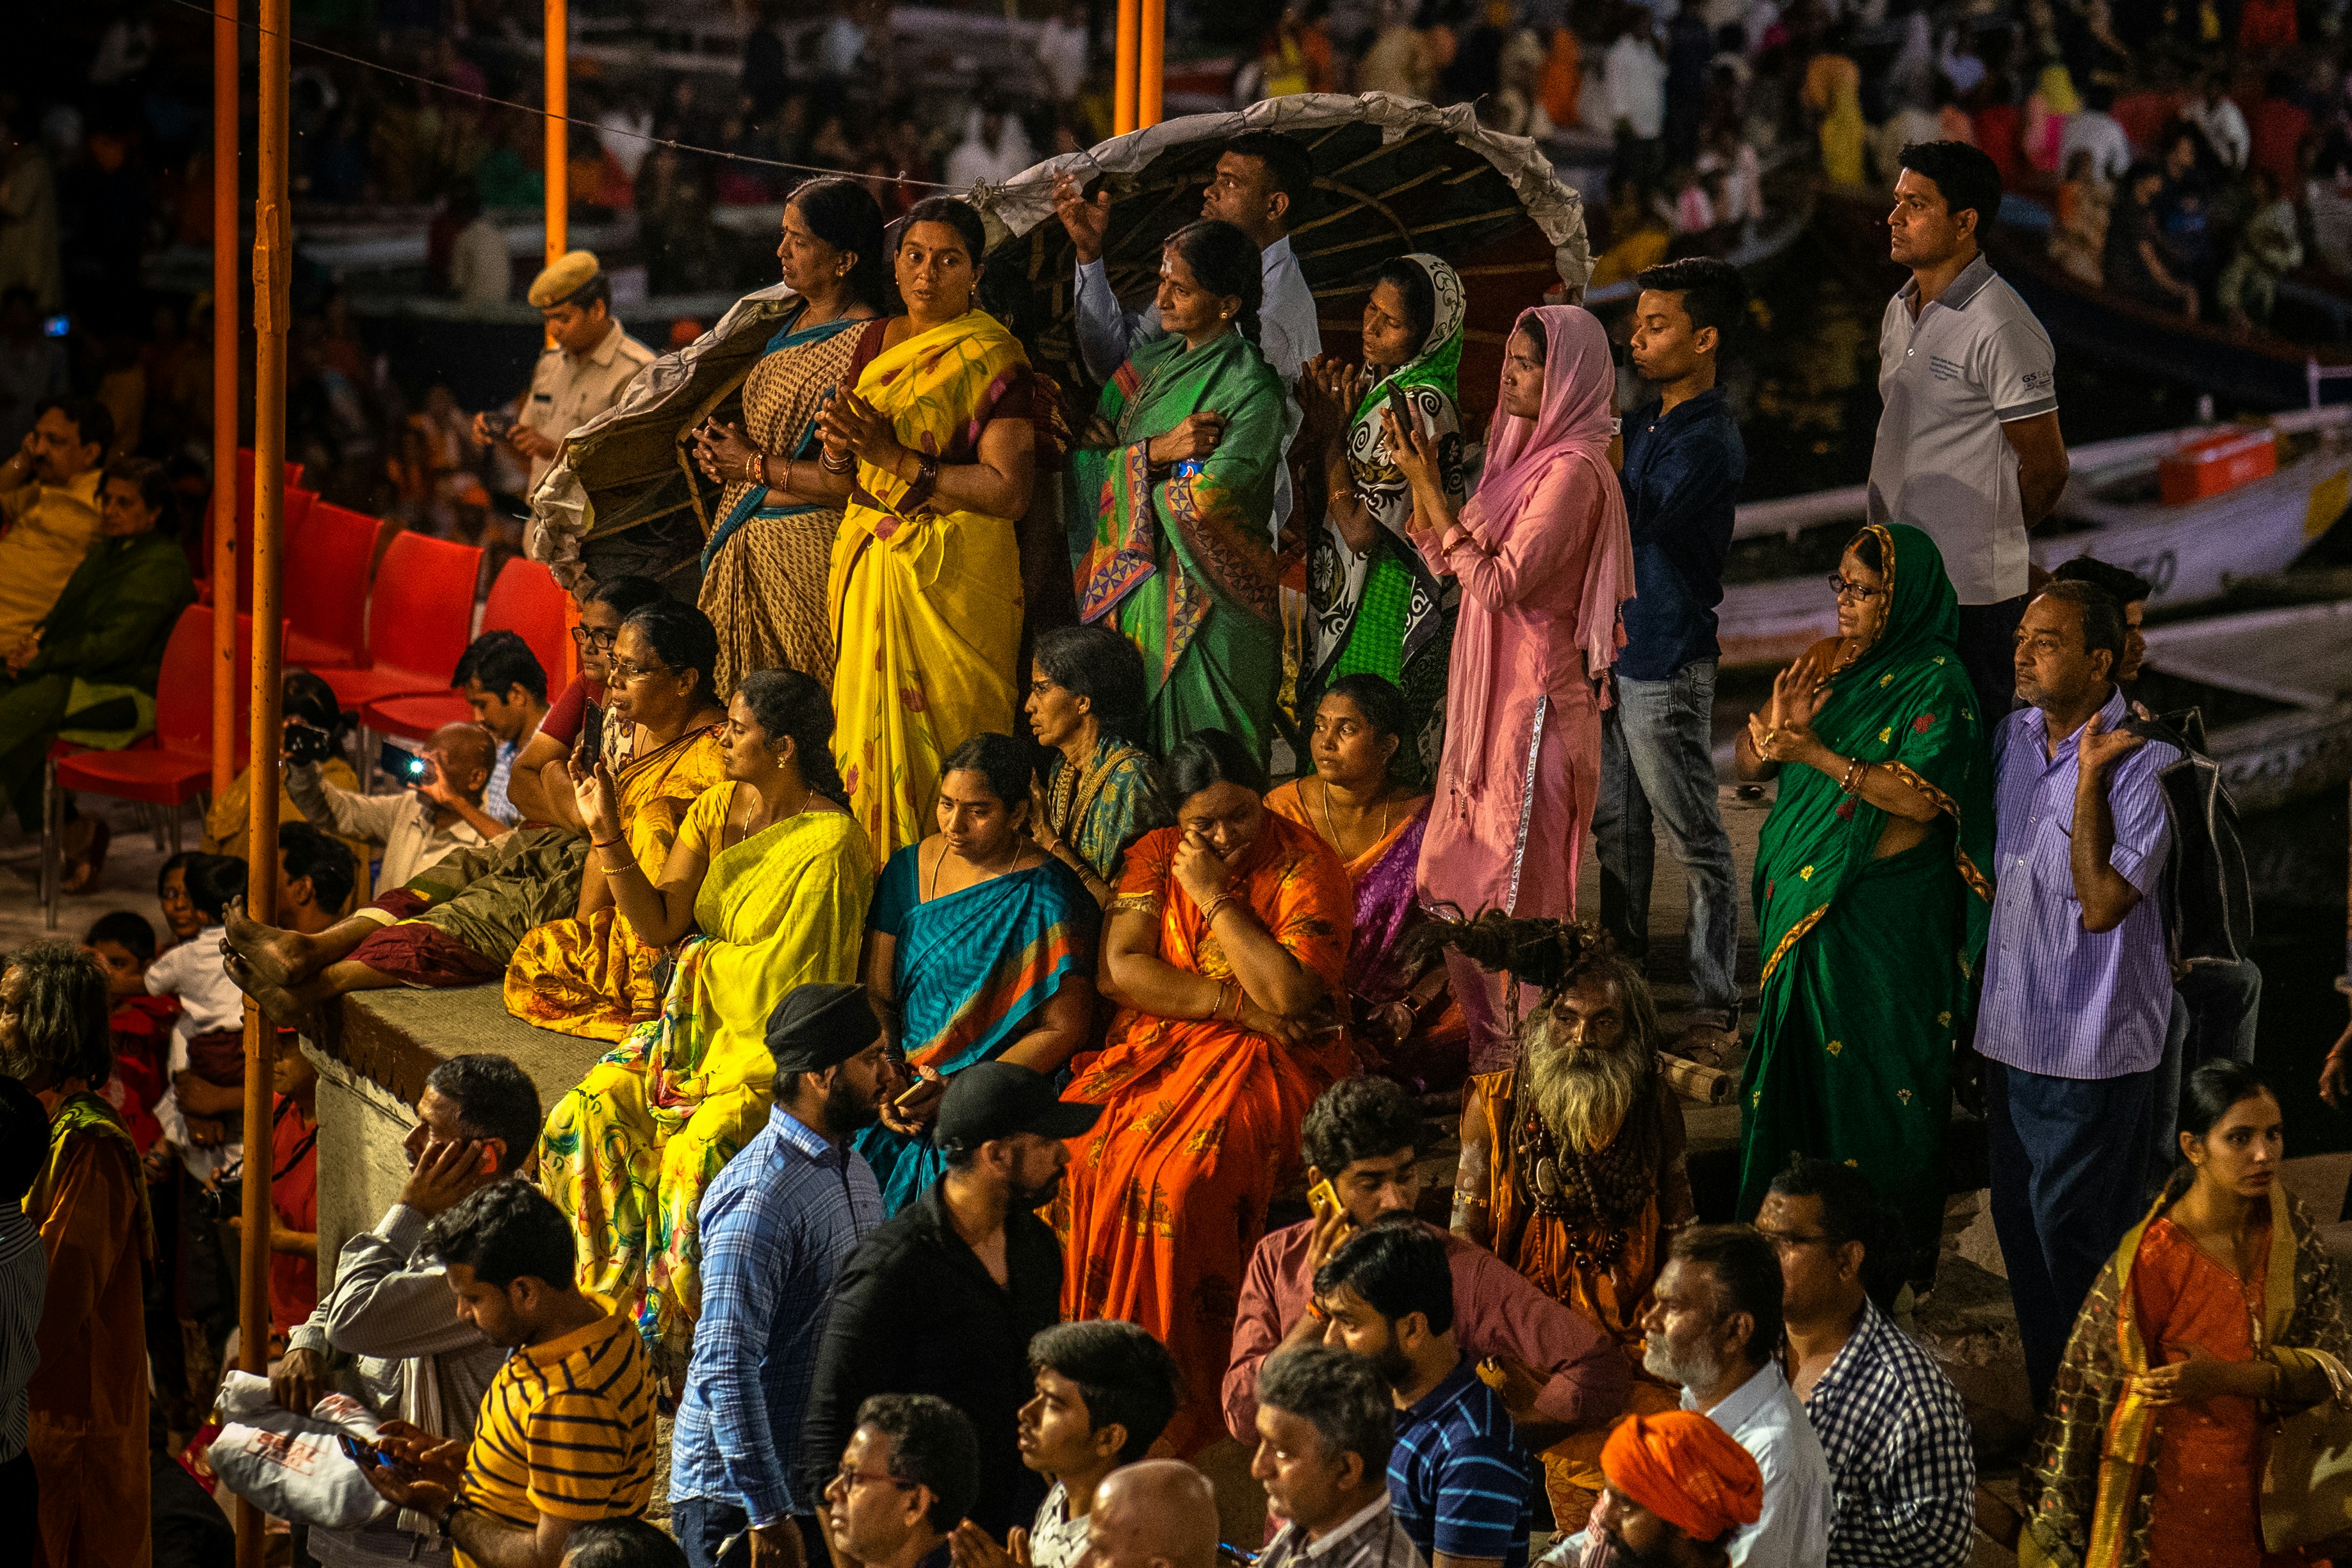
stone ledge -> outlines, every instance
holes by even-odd
[[[351,994],[323,1021],[320,1050],[406,1104],[414,1104],[433,1068],[454,1056],[487,1052],[506,1056],[531,1078],[545,1113],[583,1078],[595,1061],[613,1047],[610,1042],[575,1037],[525,1024],[508,1013],[499,987],[484,985],[452,990],[394,989]]]
[[[606,1041],[578,1038],[527,1025],[509,1015],[498,986],[486,985],[453,990],[387,990],[353,994],[324,1011],[318,1036],[306,1040],[305,1048],[320,1068],[319,1228],[321,1289],[331,1284],[334,1263],[344,1237],[372,1226],[402,1190],[407,1169],[403,1143],[414,1125],[413,1107],[434,1068],[456,1056],[477,1053],[504,1054],[530,1076],[538,1093],[542,1118],[611,1047]]]

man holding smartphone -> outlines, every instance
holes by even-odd
[[[394,795],[365,795],[326,783],[317,762],[287,761],[286,789],[307,820],[341,837],[381,845],[383,852],[375,887],[398,888],[456,847],[482,846],[509,829],[484,810],[484,795],[495,762],[496,745],[483,725],[468,721],[447,724],[434,732],[420,757],[394,751],[402,766],[394,774],[405,787]]]
[[[551,342],[538,357],[528,391],[509,409],[476,415],[472,432],[478,444],[503,443],[530,462],[525,498],[535,489],[561,451],[563,437],[616,403],[627,384],[655,357],[653,351],[626,332],[611,315],[612,286],[593,252],[574,249],[542,270],[529,289],[529,301],[541,310]]]

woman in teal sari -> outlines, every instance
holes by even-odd
[[[1238,736],[1263,762],[1269,755],[1282,658],[1276,571],[1269,533],[1276,480],[1282,460],[1283,385],[1255,343],[1263,279],[1258,248],[1235,226],[1205,219],[1176,231],[1164,247],[1157,308],[1169,334],[1139,347],[1105,388],[1095,417],[1069,461],[1068,504],[1080,622],[1113,626],[1142,652],[1148,686],[1146,741],[1160,752],[1197,730],[1218,728]]]
[[[772,338],[742,384],[743,426],[708,422],[693,433],[698,464],[706,478],[724,486],[701,560],[704,575],[698,601],[720,637],[717,682],[723,690],[751,671],[792,668],[831,688],[835,650],[826,620],[825,593],[831,552],[843,518],[841,500],[824,483],[814,415],[846,375],[862,326],[875,318],[887,297],[883,220],[872,196],[855,181],[828,177],[800,185],[785,205],[777,256],[784,284],[801,299],[800,308]]]
[[[1324,527],[1313,535],[1306,574],[1309,615],[1300,664],[1297,712],[1307,720],[1334,681],[1353,673],[1371,674],[1399,688],[1405,699],[1407,731],[1393,769],[1400,783],[1420,785],[1433,777],[1443,743],[1444,693],[1460,588],[1454,577],[1437,578],[1406,538],[1413,508],[1410,483],[1389,449],[1381,416],[1393,396],[1435,442],[1441,485],[1458,509],[1467,499],[1458,407],[1458,372],[1464,343],[1465,294],[1457,274],[1440,258],[1418,253],[1387,261],[1377,275],[1363,312],[1361,369],[1327,355],[1308,363],[1301,376],[1302,447],[1324,467],[1329,495]]]
[[[1990,766],[1976,699],[1957,653],[1957,600],[1935,543],[1914,527],[1870,524],[1853,538],[1833,579],[1841,636],[1824,639],[1776,679],[1769,710],[1751,717],[1737,748],[1741,778],[1780,777],[1779,796],[1760,837],[1754,887],[1763,958],[1758,1022],[1745,1068],[1740,1210],[1752,1215],[1790,1152],[1824,1156],[1858,1167],[1905,1224],[1913,1278],[1931,1280],[1941,1229],[1951,1052],[1990,921],[1992,835]]]
[[[865,964],[866,984],[897,1057],[908,1069],[884,1101],[881,1125],[868,1128],[856,1141],[879,1182],[886,1214],[896,1214],[944,1172],[929,1131],[949,1077],[977,1061],[1004,1059],[1050,1076],[1084,1043],[1092,1027],[1097,907],[1076,876],[1028,837],[1032,770],[1025,750],[1008,736],[984,732],[960,746],[945,760],[937,808],[938,832],[892,856],[877,886]]]

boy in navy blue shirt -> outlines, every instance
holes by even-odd
[[[1536,1462],[1518,1441],[1502,1396],[1480,1379],[1473,1363],[1461,1354],[1453,1333],[1454,1298],[1450,1263],[1439,1236],[1405,1215],[1360,1232],[1326,1261],[1315,1277],[1316,1310],[1327,1317],[1326,1342],[1368,1357],[1389,1385],[1399,1412],[1387,1485],[1397,1521],[1432,1568],[1525,1568],[1538,1474]]]
[[[1688,892],[1688,939],[1696,1023],[1731,1032],[1738,1026],[1738,994],[1734,977],[1738,922],[1731,847],[1718,811],[1710,729],[1718,651],[1716,610],[1746,460],[1740,433],[1715,378],[1722,339],[1745,309],[1746,289],[1736,268],[1715,258],[1690,258],[1642,272],[1632,353],[1634,369],[1662,394],[1624,417],[1622,480],[1633,549],[1637,596],[1622,608],[1627,640],[1615,667],[1616,700],[1603,714],[1602,775],[1594,826],[1601,873],[1601,920],[1624,954],[1637,960],[1646,954],[1656,819],[1664,822],[1684,867]]]

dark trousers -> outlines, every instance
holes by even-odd
[[[1984,1072],[1991,1213],[2012,1293],[2027,1374],[2037,1410],[2049,1394],[2081,1304],[2120,1239],[2142,1215],[2158,1073],[2155,1069],[2104,1079],[2074,1079],[2036,1074],[1986,1059]]]
[[[1986,605],[1958,605],[1958,649],[1963,667],[1981,702],[1980,731],[1987,736],[2014,705],[2014,638],[2029,597],[2022,596]]]
[[[698,1498],[674,1500],[671,1507],[671,1528],[690,1568],[738,1568],[751,1562],[748,1514],[741,1507],[724,1499]],[[828,1561],[828,1549],[816,1516],[794,1515],[793,1521],[802,1531],[805,1560],[820,1566]],[[719,1548],[732,1541],[732,1548],[722,1556]]]

